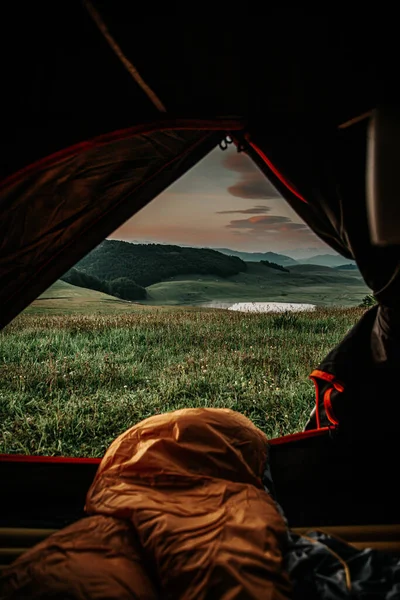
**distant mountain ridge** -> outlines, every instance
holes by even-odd
[[[233,250],[225,248],[212,248],[218,252],[232,256],[235,256],[247,262],[259,262],[264,260],[278,264],[287,267],[291,265],[299,264],[299,262],[287,256],[278,253],[270,252],[266,252],[262,253],[258,252],[246,252]]]
[[[219,252],[233,256],[236,256],[247,262],[260,262],[266,260],[266,261],[275,263],[284,267],[288,267],[303,264],[311,264],[330,267],[334,268],[339,267],[344,267],[344,265],[355,265],[355,262],[345,258],[337,254],[319,254],[306,258],[300,259],[295,259],[286,255],[272,252],[258,253],[252,253],[223,248],[213,248]]]
[[[305,259],[299,259],[297,262],[300,264],[313,264],[322,266],[337,267],[349,264],[350,265],[355,265],[355,261],[347,259],[340,255],[326,254],[321,254]]]
[[[337,255],[337,252],[332,249],[328,248],[324,249],[325,248],[315,247],[295,248],[282,250],[281,253],[294,259],[298,261],[314,257],[319,255],[323,253],[328,254],[329,253],[333,255]]]
[[[343,270],[354,271],[358,271],[358,266],[355,264],[344,264],[334,267],[333,268],[337,270]]]
[[[300,264],[313,264],[322,266],[346,268],[353,270],[357,268],[355,261],[348,259],[336,253],[330,253],[318,254],[318,248],[311,248],[288,250],[292,256],[288,254],[269,251],[265,252],[251,252],[241,251],[223,247],[211,247],[210,249],[225,255],[237,257],[246,262],[257,262],[266,261],[277,264],[284,267],[288,267]],[[135,240],[128,243],[140,246],[148,246],[169,247],[169,244],[155,244],[152,242],[140,242]],[[186,248],[190,248],[190,246],[184,245],[175,247]],[[203,250],[207,248],[199,248],[197,247],[193,249]]]

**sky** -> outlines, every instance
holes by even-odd
[[[224,152],[218,147],[112,234],[110,238],[129,241],[163,243],[199,247],[226,248],[249,252],[275,252],[282,253],[301,250],[305,255],[335,253],[310,230],[291,208],[248,156],[238,152],[233,143]]]

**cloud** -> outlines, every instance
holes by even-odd
[[[227,188],[227,190],[232,196],[247,199],[276,199],[281,197],[279,193],[247,155],[240,153],[227,155],[222,164],[225,168],[240,174],[240,178],[237,183]]]
[[[255,164],[246,154],[237,152],[235,153],[231,153],[226,155],[222,162],[222,164],[226,169],[240,173],[260,173],[260,172]]]
[[[225,227],[232,229],[244,229],[248,230],[248,233],[271,232],[283,232],[308,231],[308,226],[298,223],[294,223],[289,217],[281,216],[259,215],[261,216],[255,216],[248,219],[233,220]]]
[[[267,206],[260,205],[254,206],[256,207],[246,209],[238,210],[233,210],[217,211],[216,214],[234,214],[238,213],[243,214],[263,214],[269,212],[270,212],[271,208]]]
[[[247,199],[261,199],[268,200],[280,198],[278,193],[266,179],[261,179],[262,175],[254,174],[250,175],[242,176],[241,180],[235,184],[227,188],[227,190],[232,196]]]

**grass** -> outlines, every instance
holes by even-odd
[[[77,456],[102,456],[112,440],[129,427],[148,416],[185,407],[229,407],[246,415],[271,438],[301,430],[314,403],[314,390],[308,375],[360,317],[363,309],[320,309],[312,313],[247,314],[221,310],[177,310],[143,307],[139,310],[114,314],[58,315],[22,314],[0,333],[0,453]]]

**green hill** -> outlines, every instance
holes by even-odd
[[[75,286],[63,281],[57,281],[34,301],[26,310],[26,312],[43,313],[52,313],[56,314],[60,313],[91,312],[112,312],[128,310],[132,310],[132,304],[109,295],[93,290]]]
[[[135,301],[147,298],[147,292],[145,288],[137,284],[130,278],[126,277],[122,277],[111,279],[101,279],[76,268],[71,268],[68,272],[63,275],[62,280],[75,286],[95,290],[124,300]]]
[[[154,307],[148,306],[134,302],[125,301],[103,293],[93,290],[72,285],[63,281],[59,280],[52,285],[29,306],[25,309],[24,313],[38,315],[58,315],[73,314],[77,315],[84,314],[116,314],[138,312],[154,312]],[[184,307],[176,306],[170,306],[166,307],[160,306],[156,309],[161,312],[180,311]],[[186,307],[185,310],[190,310],[190,307]]]
[[[43,301],[70,300],[89,301],[92,299],[98,301],[110,301],[122,303],[126,304],[124,301],[116,299],[106,294],[93,290],[75,286],[60,280],[56,282],[40,295],[36,301]]]
[[[106,240],[75,265],[76,269],[101,280],[111,281],[120,278],[127,278],[141,286],[146,287],[171,277],[197,273],[225,278],[246,270],[246,263],[239,258],[225,255],[215,250],[156,244],[134,244],[127,242],[115,240]]]

